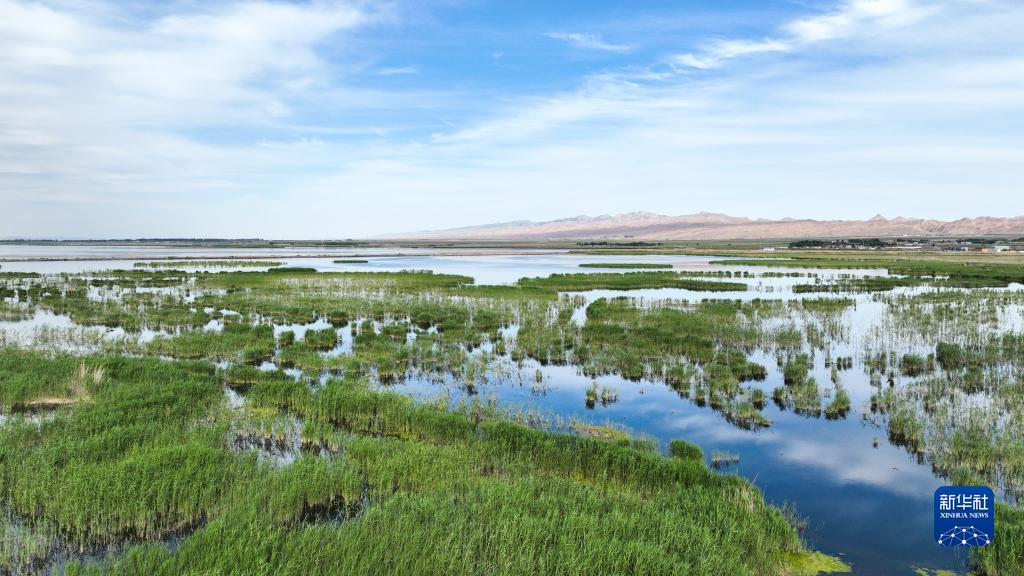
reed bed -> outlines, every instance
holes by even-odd
[[[810,256],[798,256],[785,259],[766,258],[737,259],[714,261],[710,263],[732,266],[764,266],[792,268],[851,269],[884,269],[892,275],[941,280],[941,285],[972,288],[995,287],[1005,286],[1012,282],[1020,283],[1024,282],[1024,269],[1018,264],[970,262],[959,262],[936,260],[897,259],[884,257],[868,258],[846,255],[826,258]]]
[[[276,267],[283,266],[284,262],[276,261],[257,260],[245,259],[236,259],[232,260],[177,260],[137,262],[132,265],[137,268],[171,268],[171,269],[183,267],[210,268],[257,268]]]
[[[554,274],[545,278],[525,278],[518,281],[517,285],[526,288],[540,288],[559,291],[608,290],[625,290],[647,288],[676,288],[699,291],[744,291],[748,288],[745,283],[733,282],[694,280],[673,272],[631,272],[629,273],[602,273]]]
[[[754,487],[739,478],[711,473],[700,457],[666,458],[625,436],[607,439],[555,433],[514,424],[484,405],[453,411],[441,403],[415,403],[406,397],[374,390],[358,378],[334,379],[315,391],[281,373],[258,374],[248,367],[218,371],[208,363],[111,356],[49,357],[35,352],[1,350],[0,361],[8,378],[42,371],[50,376],[37,387],[49,394],[69,379],[80,378],[88,399],[62,411],[40,428],[9,421],[0,430],[0,502],[25,522],[19,525],[19,559],[32,558],[42,570],[53,555],[51,538],[59,538],[62,557],[71,557],[68,574],[170,574],[215,572],[226,567],[238,573],[391,573],[417,567],[416,573],[510,574],[536,570],[569,574],[636,569],[655,574],[718,573],[778,574],[808,556],[780,511],[765,504]],[[224,409],[221,379],[244,381],[250,388],[241,411]],[[292,446],[283,460],[264,459],[248,445]],[[238,437],[262,440],[251,445],[224,440]],[[579,547],[582,537],[599,545]],[[161,542],[181,537],[173,548]],[[103,549],[122,552],[105,558]]]
[[[272,326],[264,324],[251,325],[242,321],[231,321],[225,323],[222,331],[189,331],[176,336],[155,338],[146,348],[150,354],[164,355],[182,359],[191,359],[232,360],[250,363],[257,363],[271,358],[274,354],[276,346]]]

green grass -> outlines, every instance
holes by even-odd
[[[672,440],[669,446],[669,452],[672,457],[683,459],[690,459],[704,461],[704,454],[700,447],[694,444],[681,440]]]
[[[824,409],[824,414],[827,419],[834,420],[846,418],[851,408],[851,401],[848,392],[842,387],[837,385],[835,395],[831,401]]]
[[[49,399],[73,399],[85,392],[78,387],[85,384],[92,374],[91,369],[86,368],[86,372],[80,383],[75,380],[83,364],[70,357],[65,357],[55,360],[42,355],[14,350],[9,350],[0,355],[0,412],[23,410],[35,403]]]
[[[699,291],[746,291],[746,284],[734,282],[708,281],[690,279],[673,272],[632,272],[630,273],[601,273],[555,274],[545,278],[525,278],[518,281],[517,285],[524,288],[541,288],[560,291],[576,291],[606,289],[611,290],[624,290],[646,288],[676,288]]]
[[[8,555],[3,562],[46,561],[66,546],[74,553],[124,547],[124,553],[99,561],[71,562],[68,574],[355,574],[519,574],[526,573],[765,574],[791,573],[809,557],[780,511],[765,504],[756,489],[741,478],[712,473],[690,448],[683,457],[667,458],[628,438],[603,439],[546,432],[510,422],[490,408],[469,406],[460,411],[374,390],[358,379],[331,380],[317,392],[277,373],[257,374],[249,368],[231,368],[225,378],[250,384],[249,400],[240,411],[224,406],[220,375],[210,364],[108,355],[77,357],[1,349],[5,380],[47,374],[35,392],[50,393],[82,365],[92,377],[85,383],[83,400],[41,425],[15,419],[0,427],[0,504],[13,515],[0,521],[1,534],[20,534],[17,554]],[[301,440],[315,451],[280,465],[260,459],[259,451],[234,450],[228,438],[242,429],[276,443],[281,436],[260,426],[286,415],[306,422]],[[159,542],[172,533],[187,536],[174,550]],[[322,456],[318,447],[334,449]]]
[[[767,372],[765,367],[748,360],[745,350],[765,337],[757,328],[742,321],[742,315],[757,313],[760,303],[705,302],[690,310],[656,306],[641,306],[626,297],[610,299],[598,299],[587,308],[587,321],[572,349],[573,358],[587,374],[617,373],[627,379],[649,378],[663,381],[691,398],[700,405],[709,405],[739,427],[750,429],[765,427],[771,423],[759,411],[754,390],[741,383],[765,379]]]
[[[149,353],[169,356],[181,359],[195,359],[230,360],[248,363],[259,363],[272,357],[275,350],[275,341],[272,326],[264,324],[251,325],[241,320],[225,321],[222,331],[192,331],[169,337],[160,337],[152,341],[146,348]]]
[[[231,366],[224,371],[224,377],[225,383],[228,387],[238,389],[248,389],[253,386],[262,385],[279,382],[293,382],[292,378],[283,372],[278,370],[262,370],[255,366],[243,364],[237,364]]]
[[[137,268],[174,268],[187,267],[220,268],[237,267],[241,268],[252,267],[274,267],[283,266],[284,262],[259,260],[238,259],[236,260],[176,260],[141,262],[137,262],[132,265]]]
[[[337,330],[333,328],[326,328],[320,330],[310,329],[306,331],[304,338],[305,345],[314,350],[323,351],[332,349],[338,345],[338,337]]]
[[[866,277],[864,278],[850,278],[828,283],[812,284],[797,284],[793,286],[793,292],[798,293],[841,292],[849,293],[860,292],[883,292],[892,290],[899,287],[910,287],[922,285],[922,280],[915,278],[881,277]]]
[[[819,574],[842,573],[850,573],[851,567],[843,563],[840,559],[820,553],[815,552],[807,554],[793,554],[791,562],[791,567],[793,576],[814,576]]]
[[[902,356],[899,363],[900,372],[905,376],[916,377],[930,372],[934,370],[935,359],[933,355],[925,357],[918,354],[909,353]]]
[[[883,256],[868,258],[855,254],[838,254],[831,257],[796,256],[787,253],[787,258],[756,258],[721,260],[711,261],[712,264],[735,266],[762,266],[800,268],[843,269],[885,269],[891,274],[916,278],[946,278],[940,285],[960,287],[996,287],[1005,286],[1012,282],[1020,283],[1024,282],[1024,266],[1018,263],[997,263],[970,261],[955,261],[951,259],[924,259],[898,258]]]
[[[188,429],[188,425],[209,414],[222,396],[210,365],[114,357],[58,358],[48,360],[65,371],[72,366],[82,366],[90,377],[82,384],[81,402],[59,410],[55,418],[38,427],[28,421],[15,421],[4,427],[0,444],[0,491],[5,505],[31,522],[44,522],[68,541],[83,547],[104,545],[122,538],[151,538],[199,522],[229,487],[244,464],[214,446],[215,429]],[[0,352],[6,363],[17,358],[19,366],[12,371],[27,373],[42,360],[36,355],[7,350]]]
[[[49,277],[33,282],[25,288],[22,300],[31,301],[36,307],[59,314],[66,314],[77,323],[91,326],[120,327],[132,333],[146,328],[161,329],[194,328],[206,323],[210,319],[207,315],[183,302],[178,294],[143,291],[152,288],[166,288],[171,291],[178,290],[185,282],[186,274],[179,271],[112,271],[88,279],[80,277]],[[90,290],[108,291],[111,297],[100,299],[89,298]]]
[[[1024,509],[1011,507],[1004,504],[997,504],[995,512],[996,516],[996,537],[994,545],[972,549],[972,571],[977,574],[988,576],[1007,576],[1017,574],[1024,574]]]

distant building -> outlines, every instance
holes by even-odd
[[[1010,246],[1005,244],[997,244],[991,246],[991,252],[1006,252],[1010,250]]]

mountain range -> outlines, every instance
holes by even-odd
[[[431,230],[388,236],[392,238],[470,240],[697,240],[880,237],[930,237],[1008,235],[1024,235],[1024,216],[964,218],[950,221],[904,217],[888,218],[878,215],[866,220],[756,219],[704,212],[690,215],[670,216],[646,212],[633,212],[620,215],[584,216],[541,222],[517,221],[442,230]]]

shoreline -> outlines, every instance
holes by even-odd
[[[537,249],[535,250],[496,252],[434,252],[414,253],[402,252],[382,254],[287,254],[233,255],[229,256],[213,255],[154,256],[150,257],[121,256],[41,257],[9,258],[0,257],[0,263],[49,262],[131,261],[193,261],[216,260],[264,260],[268,258],[289,259],[305,258],[309,259],[380,258],[421,257],[449,257],[464,256],[468,257],[533,255],[548,254],[569,254],[567,249]]]

